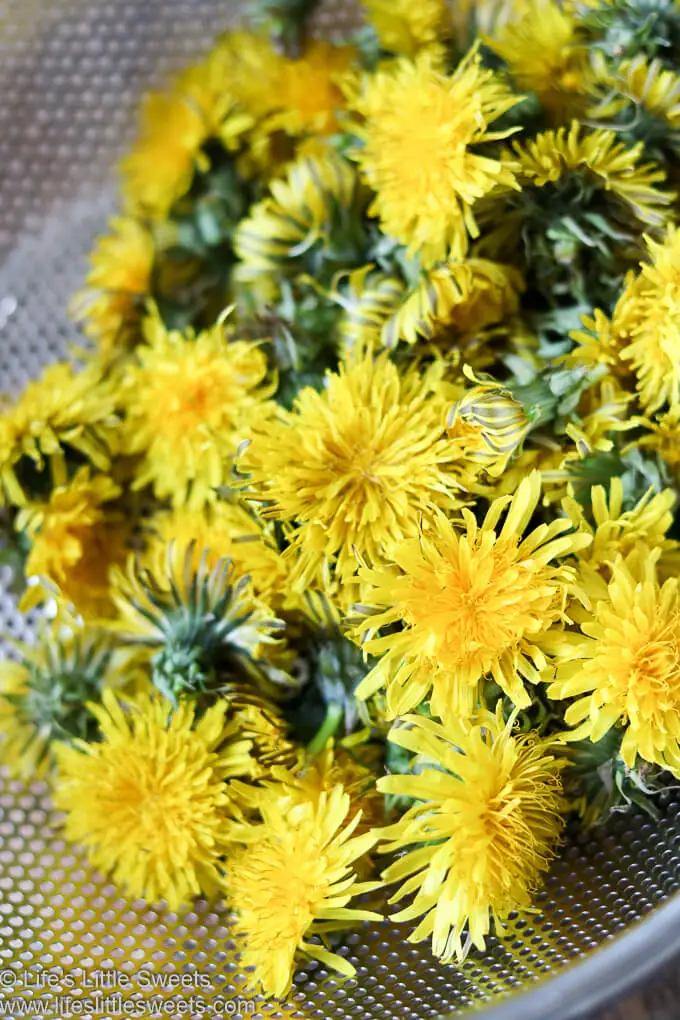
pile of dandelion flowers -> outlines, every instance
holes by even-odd
[[[586,588],[593,609],[583,613],[579,634],[571,634],[569,643],[562,642],[556,652],[557,664],[556,679],[548,688],[548,696],[554,699],[575,699],[565,709],[565,723],[572,728],[564,734],[565,739],[599,741],[616,724],[624,728],[620,754],[628,767],[633,769],[638,755],[680,776],[680,584],[675,576],[660,584],[655,561],[659,555],[643,549],[632,559],[615,561],[609,585],[584,573],[589,582]]]
[[[265,355],[257,344],[227,339],[223,318],[212,328],[197,335],[166,331],[155,314],[145,323],[146,343],[137,348],[135,362],[127,367],[122,393],[126,414],[123,442],[125,453],[141,456],[133,487],[140,488],[150,484],[158,498],[171,500],[172,504],[197,508],[216,498],[215,490],[228,482],[231,463],[239,444],[248,434],[248,419],[265,413],[265,404],[274,388],[265,382],[267,367]]]
[[[391,775],[377,780],[382,793],[418,798],[401,819],[380,833],[387,841],[378,848],[385,852],[408,850],[381,875],[386,882],[403,881],[390,903],[416,893],[412,903],[394,916],[397,922],[423,918],[408,940],[415,942],[432,936],[433,954],[446,962],[465,955],[463,936],[466,930],[472,943],[483,951],[492,918],[499,927],[511,911],[530,906],[533,895],[556,850],[563,824],[560,767],[551,745],[532,735],[512,735],[515,714],[504,724],[500,708],[496,716],[487,713],[466,728],[450,720],[445,725],[420,715],[408,716],[391,733],[389,739],[417,755],[423,766],[417,775]]]
[[[590,535],[570,533],[571,522],[560,518],[524,534],[541,496],[541,475],[534,471],[519,484],[514,496],[495,499],[480,525],[470,510],[462,509],[460,523],[436,515],[431,528],[395,547],[391,565],[360,569],[364,618],[355,626],[354,635],[379,662],[356,688],[357,698],[364,699],[385,687],[390,717],[409,712],[429,696],[431,712],[442,717],[472,710],[479,681],[489,674],[518,707],[527,708],[532,702],[522,680],[538,683],[549,664],[540,643],[552,625],[564,619],[566,600],[576,581],[572,567],[558,561],[590,544]]]
[[[450,77],[439,72],[428,53],[420,54],[413,62],[403,59],[365,78],[351,105],[364,120],[355,128],[363,144],[353,154],[367,183],[377,194],[369,211],[380,219],[382,230],[407,246],[410,255],[419,254],[425,266],[450,256],[463,257],[467,247],[467,236],[478,236],[473,210],[474,203],[500,183],[512,188],[515,180],[510,165],[477,153],[472,147],[507,136],[513,129],[494,132],[488,127],[519,100],[494,73],[482,68],[478,55],[472,51]]]
[[[165,900],[170,909],[176,909],[217,884],[230,812],[229,778],[251,774],[250,741],[241,739],[235,723],[225,723],[226,703],[216,704],[196,720],[194,703],[186,701],[173,710],[169,702],[157,696],[145,695],[123,708],[111,691],[104,691],[102,705],[92,707],[100,728],[100,743],[74,742],[73,746],[57,745],[55,750],[59,771],[54,797],[56,807],[66,813],[65,830],[67,838],[85,846],[92,865],[113,876],[130,897],[142,897],[153,903]]]
[[[348,905],[353,897],[376,888],[377,883],[359,881],[352,865],[367,853],[376,841],[374,833],[354,834],[361,817],[360,811],[349,820],[350,798],[340,785],[320,793],[317,799],[293,801],[274,787],[261,789],[258,807],[262,821],[230,826],[230,835],[243,846],[229,853],[225,880],[228,899],[237,916],[234,927],[243,966],[255,968],[255,980],[265,995],[283,998],[290,988],[296,954],[302,953],[351,978],[356,970],[346,959],[311,941],[309,937],[365,920],[381,920],[380,914]]]
[[[357,570],[357,552],[374,561],[407,536],[416,536],[419,519],[437,507],[453,508],[460,502],[454,455],[444,435],[445,403],[432,389],[432,381],[416,367],[400,372],[385,353],[375,358],[370,354],[326,377],[326,388],[320,393],[308,386],[298,394],[292,413],[278,408],[276,415],[254,426],[251,442],[239,458],[238,469],[246,478],[245,498],[263,502],[262,515],[291,523],[291,549],[295,555],[291,584],[302,589],[319,580],[327,566],[332,566],[340,580],[349,580]]]

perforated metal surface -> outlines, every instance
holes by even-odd
[[[553,869],[535,915],[514,920],[503,937],[490,940],[488,953],[473,955],[464,968],[434,964],[425,945],[411,947],[405,940],[408,929],[387,923],[347,934],[342,951],[358,966],[356,981],[338,982],[316,964],[298,974],[289,1006],[267,1005],[248,997],[224,913],[203,903],[181,918],[140,903],[126,903],[105,879],[90,872],[77,852],[61,843],[42,786],[28,790],[0,775],[0,1005],[12,992],[51,1002],[52,1015],[79,1015],[54,995],[93,995],[92,976],[103,966],[130,975],[130,986],[99,990],[131,1001],[146,996],[146,1016],[154,1012],[136,974],[143,969],[200,975],[180,993],[187,1002],[195,995],[194,1013],[178,1007],[175,1015],[425,1018],[457,1013],[564,967],[618,934],[663,901],[680,885],[680,802],[668,800],[659,826],[638,815],[617,815],[607,829],[591,834],[571,832],[563,855]],[[12,390],[23,384],[46,361],[64,355],[73,333],[64,308],[84,275],[86,253],[115,206],[114,162],[134,127],[134,113],[139,94],[197,55],[213,36],[238,16],[237,5],[213,0],[0,0],[0,332],[0,388]],[[25,627],[7,592],[7,575],[0,574],[0,634],[22,637]],[[352,7],[329,0],[317,21],[324,35],[352,21]],[[58,966],[66,976],[61,986],[43,988],[25,974],[55,973]]]

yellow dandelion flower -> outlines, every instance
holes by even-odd
[[[480,526],[470,510],[463,510],[460,525],[440,515],[417,538],[407,538],[392,550],[393,566],[361,569],[359,576],[366,588],[361,592],[367,618],[356,626],[355,637],[364,639],[365,650],[381,659],[355,690],[361,700],[385,687],[388,711],[393,718],[412,709],[429,696],[432,713],[443,717],[472,711],[479,681],[489,674],[519,708],[532,704],[522,680],[537,683],[548,664],[540,645],[544,636],[564,615],[565,600],[574,581],[572,569],[554,561],[589,545],[591,536],[570,534],[571,522],[560,518],[524,534],[541,496],[541,477],[536,471],[521,482],[514,497],[494,500]],[[387,634],[379,635],[380,628],[390,628]]]
[[[585,590],[592,608],[583,614],[579,634],[571,634],[569,644],[561,641],[555,680],[548,688],[548,696],[554,699],[575,699],[566,707],[565,722],[573,728],[563,735],[567,740],[589,739],[597,743],[613,726],[621,725],[624,730],[620,754],[628,767],[635,767],[637,755],[680,776],[680,582],[675,576],[660,584],[655,563],[656,556],[647,550],[640,556],[616,561],[608,586],[598,575],[585,575]]]
[[[158,498],[171,500],[172,505],[199,508],[217,497],[214,490],[228,482],[233,458],[239,444],[248,434],[248,418],[263,414],[265,399],[271,395],[272,387],[263,385],[267,371],[266,358],[259,346],[247,341],[229,342],[223,322],[199,334],[166,331],[158,317],[153,317],[145,323],[146,342],[137,349],[135,362],[126,366],[122,397],[126,413],[123,441],[124,451],[141,457],[133,488],[151,485]]]
[[[71,364],[57,363],[47,367],[40,378],[30,382],[15,402],[0,402],[0,505],[6,502],[19,506],[25,505],[27,498],[22,479],[21,460],[27,457],[40,472],[49,463],[57,481],[65,480],[63,461],[65,451],[70,450],[80,455],[101,471],[109,470],[112,455],[118,450],[119,421],[115,413],[115,398],[112,383],[104,379],[101,367],[93,364],[79,370]]]
[[[109,591],[109,576],[113,565],[124,562],[130,531],[123,515],[107,506],[121,495],[121,488],[106,476],[93,475],[87,467],[80,469],[71,481],[53,489],[46,503],[29,505],[18,512],[16,530],[24,531],[32,543],[25,567],[25,573],[29,583],[21,604],[25,610],[54,596],[62,609],[92,619],[109,616],[113,608]]]
[[[321,582],[325,570],[333,566],[340,580],[349,580],[356,570],[358,553],[375,562],[392,546],[417,533],[420,517],[430,515],[435,507],[455,507],[457,484],[451,457],[451,445],[444,437],[445,404],[433,391],[429,377],[415,368],[400,372],[384,353],[374,360],[370,355],[349,367],[341,366],[337,374],[327,374],[327,385],[321,393],[307,386],[298,395],[292,413],[279,408],[275,417],[253,425],[252,441],[239,459],[239,471],[248,476],[246,498],[264,501],[263,516],[281,519],[291,524],[291,551],[299,554],[292,568],[291,586],[301,590]]]
[[[133,345],[138,338],[142,310],[151,288],[151,276],[154,259],[154,243],[150,232],[143,224],[131,217],[121,217],[110,222],[111,232],[100,238],[90,257],[91,268],[86,280],[86,288],[75,297],[71,306],[71,314],[79,321],[83,321],[85,334],[97,344],[100,355],[106,362],[117,352]]]
[[[189,190],[197,165],[205,165],[205,160],[199,160],[200,149],[208,135],[208,127],[199,109],[182,94],[153,93],[146,96],[142,109],[142,123],[140,136],[131,152],[121,163],[126,198],[134,210],[156,219],[166,218],[173,204]]]
[[[276,706],[260,694],[246,687],[235,686],[228,693],[231,717],[236,721],[240,735],[252,742],[251,755],[253,759],[253,776],[261,781],[271,776],[276,768],[297,770],[303,763],[305,756],[304,748],[298,744],[290,737],[288,724]],[[243,789],[249,793],[258,787],[240,784],[234,780],[231,791],[240,808],[244,804]]]
[[[364,356],[366,352],[382,346],[382,331],[385,324],[399,307],[405,290],[405,285],[402,280],[375,269],[374,265],[370,264],[355,270],[336,274],[328,296],[342,308],[338,329],[342,349],[345,359]]]
[[[676,406],[669,411],[659,416],[656,420],[642,419],[639,423],[644,425],[647,432],[639,441],[639,446],[657,451],[672,471],[675,478],[680,482],[680,406]]]
[[[356,50],[349,46],[336,46],[324,40],[313,40],[308,43],[299,59],[283,59],[280,64],[277,84],[276,109],[266,121],[266,128],[270,131],[278,130],[295,137],[307,134],[315,136],[331,134],[338,129],[337,113],[344,104],[344,97],[339,84],[355,60]]]
[[[463,937],[483,951],[492,920],[498,931],[511,911],[528,908],[555,853],[563,825],[560,765],[550,744],[533,735],[512,736],[513,716],[505,725],[500,712],[495,717],[488,712],[467,729],[450,722],[444,725],[420,716],[409,716],[390,733],[390,740],[418,755],[423,767],[417,774],[384,776],[377,783],[382,792],[415,798],[417,802],[393,825],[382,831],[385,852],[408,850],[382,873],[385,882],[404,881],[390,902],[415,893],[412,903],[394,916],[399,922],[423,918],[408,939],[416,942],[432,936],[433,954],[446,962],[463,959],[467,950]]]
[[[484,259],[470,258],[457,261],[451,260],[424,273],[417,285],[409,292],[393,315],[384,324],[381,331],[381,340],[386,347],[393,347],[400,339],[414,345],[419,339],[429,340],[460,341],[477,333],[485,327],[498,322],[517,311],[524,284],[521,274],[511,267]]]
[[[680,76],[672,70],[665,68],[659,59],[649,60],[644,53],[612,65],[601,52],[595,51],[590,56],[590,67],[585,83],[587,92],[593,101],[588,111],[590,117],[604,121],[612,121],[627,111],[638,117],[643,113],[661,120],[670,131],[676,131],[680,125]]]
[[[268,298],[278,290],[272,278],[274,274],[299,273],[300,257],[311,251],[317,242],[328,237],[339,215],[346,215],[358,200],[358,180],[355,168],[340,156],[329,154],[325,157],[301,157],[289,165],[285,178],[272,181],[269,197],[254,205],[249,214],[239,224],[234,236],[234,250],[242,261],[236,268],[236,279],[246,284],[262,282],[264,298]]]
[[[653,413],[665,404],[680,405],[680,229],[670,227],[663,241],[658,243],[648,237],[647,244],[651,261],[642,264],[638,277],[628,281],[617,307],[628,342],[621,348],[620,357],[636,373],[639,398],[646,412]]]
[[[416,5],[409,0],[363,0],[369,20],[375,29],[382,48],[386,51],[407,56],[413,56],[420,50],[445,40],[451,30],[451,17],[445,0],[426,0]]]
[[[154,558],[172,545],[175,565],[178,569],[183,552],[193,543],[194,557],[192,566],[196,569],[203,556],[208,569],[212,569],[220,559],[229,558],[240,576],[249,576],[254,594],[271,605],[277,605],[284,596],[287,579],[287,568],[277,547],[269,526],[253,515],[252,511],[237,502],[221,500],[209,506],[195,510],[182,507],[169,511],[158,511],[149,522],[147,541],[149,562],[154,562]]]
[[[235,783],[234,790],[242,804],[252,809],[257,809],[263,786],[282,799],[295,804],[309,802],[318,806],[323,795],[331,793],[334,788],[340,786],[350,798],[350,814],[353,818],[360,811],[361,819],[357,827],[357,834],[369,831],[385,822],[384,796],[376,789],[376,771],[363,764],[360,757],[362,748],[348,750],[341,746],[334,746],[331,738],[319,754],[309,760],[297,762],[294,768],[276,765],[271,768],[269,777],[256,787]]]
[[[367,182],[376,193],[370,212],[380,218],[382,230],[408,246],[409,255],[418,253],[427,267],[442,259],[465,256],[468,235],[478,236],[472,204],[500,183],[512,187],[515,180],[510,166],[476,151],[480,144],[508,135],[509,131],[493,132],[489,126],[519,100],[499,78],[481,66],[478,55],[471,53],[449,77],[437,71],[428,55],[419,56],[414,63],[404,58],[366,78],[352,105],[365,121],[356,129],[364,145],[353,153]]]
[[[535,93],[543,106],[558,122],[579,114],[584,109],[583,85],[586,66],[586,50],[579,40],[576,20],[553,0],[533,0],[520,17],[509,21],[495,34],[484,39],[491,50],[505,61],[518,88]]]
[[[256,120],[255,141],[279,131],[293,137],[330,134],[337,129],[336,113],[345,105],[340,83],[356,57],[356,50],[349,46],[337,46],[322,40],[311,40],[305,46],[299,59],[290,59],[274,51],[266,39],[248,32],[236,32],[225,35],[216,49],[216,59],[220,62],[231,93],[246,113]]]
[[[35,646],[19,645],[20,659],[0,662],[0,761],[9,767],[11,774],[26,779],[42,778],[54,768],[53,745],[57,740],[94,737],[95,722],[85,703],[99,699],[104,688],[119,683],[121,677],[113,664],[111,645],[97,632],[89,633],[78,630],[63,636],[44,627]]]
[[[242,135],[254,124],[249,114],[235,110],[236,99],[228,89],[220,52],[211,54],[205,63],[188,69],[181,74],[168,92],[147,94],[142,106],[140,134],[131,151],[121,163],[125,195],[132,209],[155,220],[162,220],[167,216],[173,204],[190,189],[196,169],[208,169],[209,160],[201,148],[210,137],[219,137],[228,149],[237,148]]]
[[[565,364],[584,366],[590,369],[605,368],[607,372],[618,374],[627,374],[627,366],[621,359],[621,352],[626,342],[627,336],[619,301],[610,320],[600,309],[595,309],[592,316],[585,315],[581,318],[583,329],[570,332],[570,336],[577,345],[564,359]]]
[[[349,820],[350,796],[339,786],[320,794],[318,800],[293,803],[273,790],[261,790],[259,802],[261,821],[233,827],[230,831],[242,847],[229,851],[226,879],[227,898],[237,917],[233,931],[240,943],[242,966],[253,967],[256,988],[268,996],[284,997],[290,988],[297,953],[311,957],[351,978],[356,970],[346,959],[309,940],[314,934],[363,920],[380,920],[380,914],[349,906],[352,897],[374,888],[376,883],[358,882],[353,866],[376,842],[373,833],[354,834],[361,817],[359,813]]]
[[[243,110],[259,121],[276,109],[279,103],[278,91],[282,65],[287,59],[273,49],[268,38],[248,31],[226,32],[219,41],[214,52],[214,60],[221,69],[230,92]]]
[[[190,902],[193,897],[216,888],[226,843],[225,833],[230,811],[229,779],[251,774],[250,742],[241,738],[235,723],[225,723],[226,703],[216,704],[195,720],[195,705],[183,701],[175,711],[166,700],[148,694],[123,707],[109,690],[104,692],[102,706],[91,706],[100,730],[98,743],[75,742],[73,746],[57,745],[56,752],[59,774],[54,794],[55,806],[66,813],[65,832],[67,839],[84,845],[93,866],[112,875],[130,897],[142,897],[151,902],[165,901],[172,911]]]
[[[555,131],[545,131],[526,143],[514,142],[512,146],[514,159],[519,163],[517,178],[522,186],[542,188],[559,180],[576,171],[584,173],[590,181],[619,201],[644,225],[661,226],[667,215],[665,208],[672,201],[673,195],[657,187],[665,180],[665,172],[652,162],[642,163],[644,148],[641,142],[629,148],[617,140],[616,132],[605,130],[586,131],[575,119],[568,128],[562,127]]]
[[[468,469],[467,484],[472,489],[474,482],[474,475],[480,465],[490,477],[496,477],[506,469],[509,460],[521,445],[529,430],[530,424],[523,407],[502,385],[494,382],[482,382],[464,391],[450,410],[447,422],[447,430],[450,437],[461,450]]]
[[[609,497],[603,486],[594,486],[591,490],[591,499],[593,523],[589,522],[580,504],[572,497],[567,497],[563,502],[563,509],[572,522],[575,529],[592,536],[592,542],[581,554],[581,558],[596,569],[609,568],[619,556],[626,557],[637,550],[657,550],[661,554],[672,552],[678,548],[678,543],[666,536],[673,523],[673,513],[677,496],[670,488],[655,494],[651,487],[631,510],[623,511],[624,494],[623,483],[619,476],[611,479]]]

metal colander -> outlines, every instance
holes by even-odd
[[[587,834],[573,828],[532,914],[512,919],[506,931],[490,939],[486,954],[473,953],[463,967],[437,964],[426,946],[407,943],[408,927],[385,922],[346,933],[340,951],[357,966],[356,980],[339,980],[312,961],[297,976],[287,1005],[266,1003],[250,995],[229,933],[229,915],[201,901],[182,916],[123,899],[107,879],[91,871],[78,852],[61,840],[42,784],[27,788],[0,775],[0,1015],[107,1016],[133,1015],[334,1018],[421,1018],[457,1015],[479,1007],[490,1020],[564,1020],[585,1015],[680,947],[680,900],[670,897],[680,884],[680,800],[666,793],[659,824],[635,813],[616,815],[607,826]],[[130,139],[140,93],[201,53],[217,33],[238,18],[240,5],[221,0],[0,0],[0,389],[11,391],[23,385],[46,362],[65,355],[74,333],[64,308],[85,274],[87,252],[116,205],[115,160]],[[357,12],[347,0],[327,0],[316,18],[318,31],[328,37],[352,24]],[[0,632],[4,639],[26,637],[27,626],[8,592],[9,577],[0,573]],[[184,975],[184,988],[156,976]],[[97,976],[108,967],[113,984]]]

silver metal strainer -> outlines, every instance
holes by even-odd
[[[385,922],[347,934],[341,951],[358,967],[356,980],[338,981],[313,962],[297,976],[288,1006],[258,1002],[248,995],[229,931],[228,916],[202,902],[181,916],[122,899],[115,888],[58,837],[43,785],[27,788],[0,775],[0,1015],[41,1015],[40,1000],[49,1016],[90,1015],[57,996],[92,997],[100,967],[130,976],[121,998],[96,1014],[117,1016],[124,1000],[148,999],[138,1015],[153,1015],[143,971],[197,975],[180,994],[190,1007],[173,1006],[166,986],[162,1016],[269,1016],[311,1018],[420,1018],[456,1015],[480,1004],[489,1020],[567,1020],[602,1002],[680,946],[680,900],[661,906],[680,885],[680,800],[667,793],[659,825],[638,814],[616,815],[609,825],[590,834],[572,830],[532,915],[512,920],[505,934],[490,939],[487,953],[473,955],[463,968],[435,964],[426,945],[407,944],[408,928]],[[0,388],[10,391],[24,384],[45,362],[64,355],[74,334],[64,308],[86,272],[85,255],[116,204],[115,160],[130,138],[139,94],[199,54],[216,35],[238,17],[238,3],[211,0],[0,0]],[[317,17],[317,30],[328,36],[352,23],[357,13],[346,0],[328,0]],[[0,636],[25,637],[26,626],[7,591],[8,578],[0,573]],[[496,1007],[488,1006],[500,993],[523,991]],[[39,973],[56,975],[61,984],[40,985]],[[19,1012],[18,999],[34,1002],[28,1012]]]

